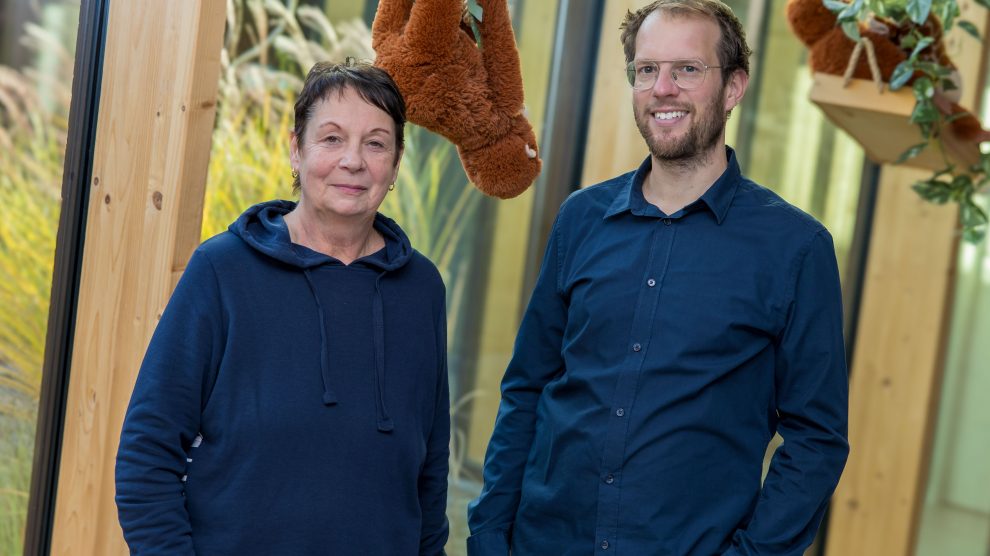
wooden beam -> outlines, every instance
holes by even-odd
[[[124,413],[145,348],[174,285],[174,275],[183,268],[199,238],[215,108],[226,7],[225,1],[193,1],[129,0],[110,4],[100,107],[68,399],[51,554],[126,554],[114,503],[114,461]]]
[[[850,386],[850,458],[833,500],[826,547],[828,556],[871,555],[912,555],[915,551],[932,447],[932,432],[937,414],[958,246],[957,206],[937,206],[924,202],[909,188],[912,182],[929,177],[931,172],[883,166],[872,231]],[[958,67],[964,83],[962,105],[976,108],[983,85],[987,42],[979,44],[956,28],[947,38],[948,51]],[[973,21],[982,34],[988,29],[988,13],[972,1],[961,1],[962,17]]]

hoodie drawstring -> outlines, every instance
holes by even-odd
[[[389,432],[393,430],[394,426],[386,407],[384,396],[385,374],[384,319],[383,312],[383,302],[381,293],[380,282],[384,273],[377,275],[375,283],[375,295],[373,299],[373,338],[376,368],[375,377],[377,424],[378,431]]]
[[[388,413],[384,399],[385,367],[384,325],[383,306],[380,284],[383,274],[379,274],[376,279],[372,310],[373,338],[375,365],[374,379],[377,429],[382,432],[389,432],[393,430],[394,424]],[[303,272],[316,304],[320,323],[321,339],[321,369],[324,388],[322,399],[324,404],[329,406],[337,404],[337,399],[330,387],[331,382],[326,319],[322,306],[309,270],[303,268]]]
[[[337,402],[337,398],[330,388],[330,370],[328,348],[328,337],[326,327],[326,318],[318,295],[310,273],[309,269],[303,269],[303,272],[316,304],[318,312],[321,335],[321,368],[324,391],[322,398],[324,405],[335,405]]]

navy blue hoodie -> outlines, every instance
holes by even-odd
[[[263,555],[347,554],[376,555],[442,554],[448,531],[445,514],[448,460],[449,420],[446,365],[444,287],[435,266],[411,248],[407,237],[392,220],[377,214],[373,226],[385,239],[385,249],[345,266],[333,258],[291,243],[283,217],[295,203],[275,201],[251,207],[227,231],[203,243],[194,253],[156,329],[142,365],[123,426],[116,468],[116,498],[121,526],[131,551],[138,554]]]

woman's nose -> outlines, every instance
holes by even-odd
[[[362,169],[364,165],[364,162],[360,152],[360,147],[356,145],[350,145],[345,151],[340,158],[339,165],[343,168],[353,171],[357,171]]]

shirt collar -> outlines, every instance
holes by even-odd
[[[696,206],[700,203],[705,204],[714,215],[717,223],[721,224],[725,217],[732,202],[735,193],[742,176],[734,150],[726,145],[727,167],[723,173],[699,199],[688,207]],[[651,157],[648,156],[635,172],[629,175],[625,183],[618,192],[603,218],[606,219],[623,212],[643,213],[648,204],[643,196],[642,187],[644,181],[652,166]]]

